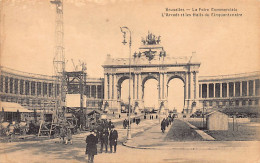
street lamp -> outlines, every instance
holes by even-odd
[[[122,43],[125,45],[127,43],[125,39],[126,37],[126,32],[129,32],[129,43],[128,41],[129,47],[129,100],[128,115],[128,122],[129,124],[128,123],[127,134],[127,140],[131,140],[131,125],[130,127],[131,123],[130,113],[131,107],[131,95],[130,91],[131,85],[130,86],[131,76],[131,44],[132,44],[131,40],[132,42],[131,37],[131,32],[129,28],[124,26],[125,27],[120,27],[121,31],[123,34],[124,39]]]

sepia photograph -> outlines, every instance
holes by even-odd
[[[260,0],[144,0],[0,0],[0,163],[9,163],[139,163],[260,163],[260,53]]]

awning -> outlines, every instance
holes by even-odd
[[[23,107],[19,104],[18,103],[6,102],[0,102],[0,111],[9,112],[17,112],[17,110],[20,112],[34,112],[32,111],[31,111]]]
[[[98,114],[102,114],[98,111],[94,110],[89,112],[87,110],[87,115],[93,115],[94,113]]]

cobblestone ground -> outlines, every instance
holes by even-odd
[[[139,149],[126,147],[119,143],[117,153],[99,153],[95,157],[94,162],[101,163],[105,163],[124,162],[128,163],[139,162],[150,162],[154,163],[169,162],[218,162],[220,163],[225,162],[248,162],[252,163],[260,161],[259,152],[259,148],[235,148],[207,150],[201,149],[192,150],[182,149],[161,148],[155,149]],[[23,163],[27,162],[40,163],[58,162],[67,163],[71,162],[75,163],[82,162],[87,162],[87,158],[85,155],[85,140],[87,133],[76,135],[73,136],[73,145],[66,145],[57,143],[56,140],[30,141],[24,142],[0,143],[0,163]],[[132,125],[132,132],[135,136],[132,141],[142,141],[142,138],[147,137],[155,140],[162,141],[167,133],[163,136],[160,130],[159,120],[146,120],[137,125]],[[119,126],[117,128],[120,137],[119,140],[124,141],[126,134],[126,130]],[[203,146],[207,146],[212,142],[201,141],[204,142]],[[180,146],[191,142],[177,142]],[[166,142],[162,147],[171,146],[171,144]],[[200,141],[196,141],[192,146],[197,146]],[[255,145],[260,142],[251,142]]]

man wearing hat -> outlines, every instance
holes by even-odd
[[[86,141],[87,145],[86,146],[86,154],[88,154],[88,161],[89,163],[93,163],[94,157],[94,155],[97,155],[97,146],[98,140],[96,136],[94,134],[94,130],[91,130],[90,133],[91,134],[87,136]]]
[[[110,150],[112,154],[112,146],[114,146],[114,153],[116,153],[116,148],[117,144],[118,134],[117,130],[113,129],[116,127],[113,125],[111,125],[111,129],[109,138],[110,144]]]

